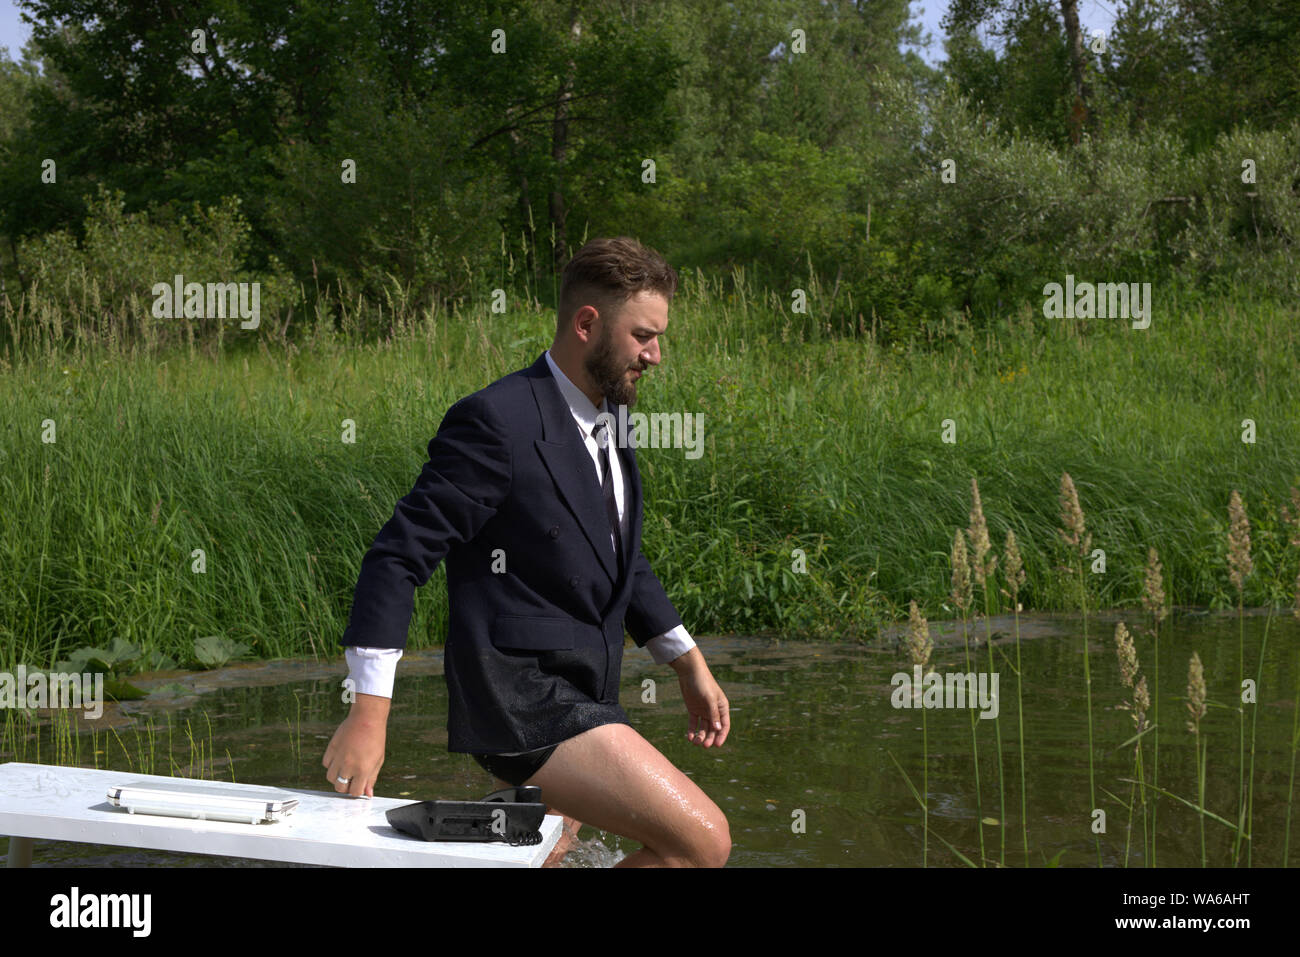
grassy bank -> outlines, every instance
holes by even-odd
[[[643,384],[637,410],[704,413],[705,452],[691,461],[680,448],[639,451],[646,492],[644,550],[692,633],[773,631],[850,639],[872,638],[880,624],[904,618],[910,598],[932,619],[946,618],[952,532],[967,525],[971,478],[977,476],[994,547],[1014,528],[1029,578],[1019,597],[1028,610],[1076,607],[1078,591],[1059,571],[1060,474],[1070,472],[1106,572],[1089,575],[1089,608],[1137,604],[1148,545],[1157,547],[1174,604],[1236,605],[1225,562],[1230,493],[1239,489],[1252,524],[1255,570],[1244,593],[1247,604],[1290,603],[1300,553],[1289,545],[1279,510],[1300,480],[1299,324],[1295,310],[1244,301],[1184,303],[1157,288],[1152,326],[1140,332],[1121,320],[1047,320],[1027,308],[984,336],[953,325],[912,347],[878,345],[867,320],[854,339],[832,339],[812,321],[688,276],[672,309],[660,367]],[[244,643],[259,656],[335,654],[364,550],[417,475],[442,414],[454,400],[535,359],[552,340],[554,313],[514,302],[506,315],[471,309],[459,316],[413,317],[393,339],[363,345],[364,314],[300,330],[243,333],[232,323],[220,348],[197,341],[151,352],[53,334],[50,316],[3,316],[0,456],[0,665],[47,666],[82,645],[107,646],[117,637],[192,664],[194,640],[216,634]],[[445,592],[442,570],[417,595],[410,645],[437,644],[444,634]],[[791,571],[797,547],[807,554],[807,574]],[[356,443],[341,441],[347,418],[355,423]],[[1242,442],[1245,419],[1254,421],[1255,443]],[[195,549],[202,549],[207,570],[195,573]],[[956,441],[943,442],[946,419]]]

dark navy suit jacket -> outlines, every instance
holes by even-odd
[[[491,753],[523,751],[550,745],[604,723],[630,723],[617,701],[625,627],[639,647],[683,622],[640,549],[642,490],[633,447],[618,449],[631,494],[627,572],[619,579],[595,464],[543,354],[532,364],[456,402],[444,415],[414,489],[400,500],[363,559],[343,645],[404,648],[413,606],[413,593],[445,558],[449,596],[449,626],[445,641],[444,672],[449,694],[449,751]]]

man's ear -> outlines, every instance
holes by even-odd
[[[582,306],[575,312],[574,319],[570,330],[572,335],[581,343],[588,345],[599,339],[602,319],[598,307]]]

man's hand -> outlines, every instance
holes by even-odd
[[[388,698],[358,693],[348,716],[340,725],[327,747],[322,761],[328,779],[336,791],[358,797],[373,797],[373,786],[384,760],[386,737],[386,723],[391,702]],[[346,784],[340,782],[339,778],[347,779]]]
[[[695,647],[671,662],[670,666],[678,673],[681,689],[690,719],[687,739],[703,747],[722,746],[729,732],[729,706],[726,696],[710,672],[699,648]]]

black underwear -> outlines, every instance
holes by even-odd
[[[513,786],[521,786],[538,771],[549,758],[558,745],[554,745],[516,755],[484,754],[472,754],[472,756],[484,769]]]

